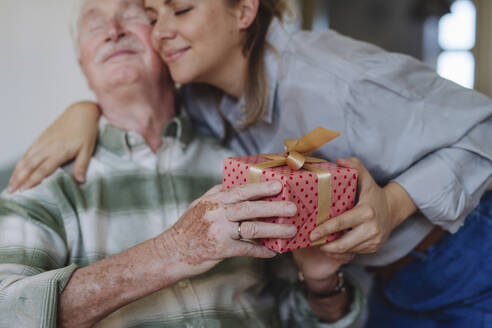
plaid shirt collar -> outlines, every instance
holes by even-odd
[[[101,120],[98,139],[98,144],[112,153],[118,156],[125,156],[137,148],[148,147],[144,138],[139,134],[135,132],[122,130],[114,127],[109,124],[107,120],[103,117]],[[193,138],[193,131],[191,122],[185,113],[184,113],[174,118],[167,123],[162,132],[162,137],[178,139],[184,149],[189,145]]]

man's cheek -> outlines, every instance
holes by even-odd
[[[85,45],[81,45],[81,60],[84,64],[88,65],[93,62],[96,53],[96,49],[93,48],[86,44]]]

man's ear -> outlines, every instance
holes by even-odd
[[[237,8],[238,16],[238,25],[239,29],[244,30],[248,29],[252,25],[256,18],[258,13],[259,5],[260,0],[240,0]]]

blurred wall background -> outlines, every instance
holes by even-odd
[[[477,57],[476,76],[476,88],[482,92],[492,97],[492,0],[474,0],[477,10],[478,21],[477,28],[477,39],[478,41],[474,51]]]
[[[295,0],[302,12],[302,28],[318,30],[329,27],[343,34],[378,45],[389,51],[404,53],[420,59],[437,70],[444,76],[458,82],[465,80],[462,84],[472,87],[492,97],[492,18],[492,1],[488,0],[345,0]],[[466,51],[473,57],[472,75],[469,82],[458,73],[463,73],[468,63],[460,65]],[[449,69],[440,67],[443,62],[452,67],[455,72],[450,74]],[[456,64],[453,68],[451,64]]]
[[[0,0],[0,87],[1,112],[0,123],[0,186],[2,190],[7,181],[14,163],[32,142],[62,111],[71,102],[82,99],[93,98],[80,71],[74,53],[69,28],[73,5],[73,0]]]
[[[0,189],[5,186],[14,163],[38,135],[72,102],[93,97],[79,69],[73,50],[69,27],[74,0],[0,0],[0,94],[2,115],[0,121],[1,136],[0,141]],[[439,44],[439,24],[443,15],[449,14],[453,0],[296,0],[300,13],[300,25],[307,29],[321,30],[330,27],[344,34],[376,44],[390,51],[406,53],[425,61],[430,66],[437,67],[437,60],[443,49]],[[492,10],[492,0],[473,0],[476,10],[476,41],[472,47],[475,63],[474,87],[492,97]],[[461,27],[458,19],[453,28],[459,32]]]

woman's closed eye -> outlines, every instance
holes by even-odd
[[[155,10],[151,8],[145,8],[145,12],[148,18],[150,25],[155,25],[157,21],[157,14]]]
[[[193,9],[193,7],[185,7],[187,8],[176,10],[174,12],[175,16],[179,16],[183,15],[187,13]]]

